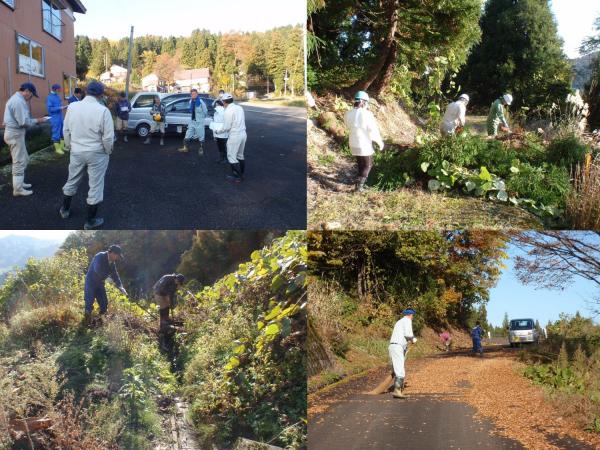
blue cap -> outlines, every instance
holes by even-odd
[[[20,87],[20,90],[28,90],[36,97],[38,97],[36,87],[30,82],[25,82],[27,83],[23,83]]]
[[[119,255],[123,260],[124,257],[122,249],[119,245],[115,244],[112,244],[108,249],[109,252]]]
[[[405,309],[403,312],[404,315],[412,315],[416,314],[416,311],[413,309],[408,308],[410,309]]]
[[[54,84],[53,84],[51,88],[53,92],[54,91],[60,89],[61,89],[61,85],[56,83]]]
[[[90,82],[87,87],[87,94],[94,96],[101,95],[104,93],[104,86],[102,83],[96,81]]]

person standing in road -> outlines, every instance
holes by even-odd
[[[242,181],[245,170],[245,164],[244,151],[247,138],[244,111],[242,107],[234,103],[233,96],[229,93],[224,93],[221,97],[225,110],[223,117],[223,123],[219,123],[211,122],[210,127],[213,132],[222,133],[228,133],[229,135],[227,142],[227,158],[231,168],[232,174],[226,177],[230,180],[239,184]]]
[[[112,244],[107,251],[97,253],[92,260],[87,272],[85,279],[84,293],[85,309],[85,324],[90,325],[94,302],[97,301],[100,309],[100,315],[106,314],[108,305],[108,300],[106,292],[105,281],[109,276],[122,294],[127,296],[127,293],[122,283],[116,268],[116,261],[122,260],[124,256],[120,246]]]
[[[25,171],[29,161],[29,157],[26,145],[26,129],[40,123],[46,122],[48,117],[32,119],[28,102],[33,96],[38,97],[35,86],[28,82],[21,85],[19,91],[12,95],[6,104],[3,118],[4,130],[4,141],[9,146],[12,162],[12,170],[13,196],[28,196],[32,194],[31,184],[25,183]]]
[[[127,132],[128,130],[128,124],[129,114],[131,110],[131,105],[127,97],[125,92],[121,92],[117,101],[115,105],[116,121],[116,125],[115,129],[122,137],[124,142],[128,142]]]
[[[468,94],[461,94],[457,101],[450,103],[447,107],[440,125],[440,130],[443,137],[453,136],[457,131],[465,126],[466,120],[466,108],[470,100]]]
[[[476,326],[471,330],[471,335],[472,339],[473,347],[472,351],[474,355],[478,354],[483,357],[482,339],[484,335],[484,331],[481,326],[480,322],[476,322]]]
[[[227,163],[227,146],[228,132],[213,132],[214,137],[217,144],[219,154],[219,158],[215,160],[216,163],[223,164]],[[223,102],[221,98],[218,98],[214,103],[214,108],[215,110],[213,119],[215,123],[223,123],[225,110]]]
[[[69,217],[72,198],[76,193],[86,170],[88,175],[89,187],[87,202],[87,219],[84,225],[84,229],[89,230],[100,227],[105,221],[97,216],[98,209],[103,200],[105,174],[109,163],[109,157],[112,152],[114,143],[114,127],[112,117],[109,110],[99,102],[104,92],[104,86],[98,82],[91,82],[87,88],[87,96],[81,101],[69,105],[64,123],[65,145],[71,151],[68,180],[63,188],[63,203],[59,213],[65,219]]]
[[[160,98],[158,95],[154,97],[154,102],[150,112],[150,114],[153,120],[150,131],[146,139],[143,143],[147,145],[151,144],[151,135],[159,130],[160,134],[160,145],[163,146],[166,127],[166,111],[165,107],[162,103]]]
[[[345,123],[350,132],[349,142],[351,153],[356,157],[358,168],[358,174],[356,184],[356,191],[360,192],[364,191],[364,187],[373,164],[373,156],[374,152],[372,142],[376,142],[380,150],[383,150],[384,145],[377,122],[372,112],[368,111],[369,96],[365,91],[360,91],[355,94],[353,109],[345,113]]]
[[[178,150],[181,152],[189,152],[188,145],[192,140],[197,139],[200,144],[198,152],[201,157],[204,153],[203,149],[205,138],[205,118],[208,117],[208,110],[205,103],[199,98],[197,89],[191,89],[191,97],[189,105],[189,110],[191,114],[191,120],[187,128],[183,146]]]
[[[510,133],[511,131],[505,116],[504,109],[504,105],[510,106],[514,100],[511,94],[504,94],[503,96],[495,100],[491,105],[487,120],[487,132],[488,136],[493,137],[497,136],[499,127],[502,132]]]
[[[170,322],[169,314],[175,306],[175,296],[178,289],[183,286],[185,279],[184,275],[177,273],[163,275],[153,286],[154,291],[155,301],[159,305],[160,319],[160,331],[164,332],[169,328]]]
[[[70,104],[79,101],[81,101],[83,97],[83,91],[82,89],[77,87],[77,88],[74,89],[73,95],[71,95],[67,100],[69,105]]]
[[[52,127],[52,141],[56,153],[60,155],[64,155],[64,150],[65,148],[63,136],[63,109],[67,108],[67,106],[62,104],[61,94],[62,90],[61,86],[58,84],[53,84],[51,90],[51,91],[46,100],[46,105]]]
[[[416,312],[410,308],[403,311],[404,317],[397,321],[395,325],[390,339],[389,350],[390,358],[392,362],[395,378],[393,396],[395,398],[406,398],[406,395],[403,393],[405,381],[405,357],[408,347],[408,342],[416,343],[417,342],[412,329],[412,320]]]

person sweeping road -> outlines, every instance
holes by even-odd
[[[123,295],[128,295],[117,272],[116,261],[123,260],[123,252],[119,245],[114,244],[109,247],[107,251],[97,253],[92,260],[87,272],[85,279],[84,293],[85,309],[85,317],[84,321],[86,326],[90,326],[94,302],[97,301],[100,309],[100,315],[106,314],[108,306],[108,300],[106,292],[105,281],[109,276]]]
[[[63,132],[63,111],[68,105],[63,105],[60,96],[62,89],[59,84],[52,84],[51,91],[46,100],[46,105],[48,113],[50,117],[50,121],[52,128],[52,141],[56,153],[60,155],[64,155],[65,146]]]
[[[499,128],[502,132],[510,133],[510,128],[506,119],[504,111],[504,106],[510,106],[514,100],[511,94],[504,94],[503,96],[495,100],[491,105],[487,120],[487,132],[488,136],[493,137],[497,136]]]
[[[191,89],[191,97],[189,105],[189,110],[191,114],[191,120],[187,128],[183,146],[178,150],[181,152],[188,152],[189,150],[188,145],[192,140],[197,139],[200,143],[198,153],[202,156],[204,152],[205,130],[205,118],[208,117],[208,110],[206,104],[199,98],[197,89]]]
[[[87,200],[87,219],[84,225],[84,229],[89,230],[100,227],[105,221],[97,216],[98,209],[103,200],[105,175],[114,143],[114,127],[112,117],[109,110],[99,102],[104,92],[104,86],[98,82],[91,82],[87,88],[87,96],[81,101],[69,105],[64,123],[65,147],[71,151],[70,158],[68,179],[63,188],[63,203],[59,211],[62,218],[67,219],[70,215],[71,200],[76,193],[86,171],[88,175],[89,188]]]
[[[413,316],[417,313],[412,309],[407,309],[403,311],[404,317],[397,321],[395,325],[390,339],[389,350],[390,358],[392,362],[395,378],[393,398],[406,398],[406,395],[403,393],[405,381],[405,357],[408,347],[408,342],[416,343],[417,339],[413,336],[412,323]]]
[[[177,290],[182,287],[185,281],[184,275],[177,273],[163,275],[153,286],[155,301],[159,305],[160,321],[160,331],[164,333],[168,330],[171,323],[169,316],[171,311],[175,306],[175,298]]]
[[[229,135],[227,142],[227,159],[231,167],[232,175],[228,175],[227,178],[232,181],[238,183],[242,181],[245,170],[245,164],[244,151],[247,138],[244,111],[242,107],[234,103],[233,96],[229,93],[224,93],[221,97],[225,110],[222,123],[211,122],[210,127],[213,132],[222,133],[228,133]]]
[[[32,195],[31,184],[25,183],[25,173],[29,160],[25,137],[27,128],[48,121],[47,117],[32,119],[28,102],[33,96],[38,97],[36,87],[31,83],[28,82],[21,85],[19,91],[12,95],[6,104],[3,118],[4,130],[4,141],[9,146],[12,162],[12,170],[13,196],[27,196]]]
[[[455,135],[457,131],[465,126],[466,120],[466,108],[470,100],[468,94],[461,94],[457,100],[448,105],[440,125],[440,129],[442,136],[446,137]]]
[[[374,152],[372,142],[376,142],[380,150],[383,150],[384,145],[377,122],[372,112],[368,111],[368,104],[370,100],[368,95],[365,91],[360,91],[355,94],[353,109],[345,113],[345,123],[350,132],[349,142],[351,153],[356,157],[358,168],[358,174],[356,184],[356,191],[360,192],[364,191],[364,187],[373,164],[373,156]]]

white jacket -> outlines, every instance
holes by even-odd
[[[404,347],[408,346],[407,345],[407,339],[412,339],[414,336],[412,326],[412,320],[406,316],[397,321],[395,325],[390,339],[390,343],[400,344]]]
[[[109,154],[112,152],[114,140],[114,126],[111,114],[107,107],[98,102],[96,98],[92,96],[87,96],[81,101],[72,103],[68,106],[63,128],[65,147],[70,148],[72,153],[96,152],[103,152]]]
[[[451,103],[448,105],[442,120],[441,124],[441,128],[443,132],[449,133],[453,133],[458,126],[464,126],[466,122],[466,105],[464,101],[459,100]]]
[[[209,127],[213,132],[222,133],[229,133],[229,135],[241,135],[246,133],[245,116],[243,108],[237,104],[231,103],[225,109],[223,119],[223,123],[212,121]]]
[[[373,113],[364,108],[354,108],[345,114],[345,122],[346,126],[350,131],[350,135],[349,144],[352,154],[356,156],[368,156],[374,153],[372,142],[376,142],[382,150],[384,145],[379,128]]]
[[[225,109],[223,106],[219,105],[215,105],[215,111],[213,119],[214,123],[218,123],[223,124],[224,122],[224,117]],[[228,138],[230,133],[226,132],[221,132],[213,131],[214,137],[219,138]]]

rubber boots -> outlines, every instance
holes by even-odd
[[[94,205],[87,205],[87,220],[84,226],[84,230],[92,230],[98,228],[103,225],[104,221],[103,218],[96,217],[99,205],[99,204]]]
[[[367,180],[367,177],[360,177],[360,175],[357,179],[356,187],[356,191],[359,192],[364,192],[365,190],[365,184]]]
[[[28,196],[33,194],[33,191],[25,189],[24,182],[24,176],[13,176],[13,196]]]
[[[143,143],[144,145],[148,145],[151,144],[151,136],[149,133],[144,142]]]
[[[241,178],[243,178],[243,177],[245,170],[245,160],[239,160],[238,158],[238,161],[240,169]]]
[[[90,327],[91,324],[92,314],[93,313],[85,311],[87,312],[84,313],[84,318],[82,324],[85,327]]]
[[[62,156],[63,154],[64,156],[64,152],[61,146],[60,142],[54,142],[53,144],[55,151],[55,153]]]
[[[200,141],[200,145],[198,151],[199,156],[203,156],[204,154],[204,146],[203,148],[204,142],[202,141]]]
[[[159,310],[160,320],[160,332],[165,333],[168,331],[170,323],[169,318],[169,309],[168,307]]]
[[[177,150],[180,152],[185,153],[189,152],[188,143],[189,141],[186,139],[184,139],[182,147]]]
[[[65,144],[64,139],[61,139],[60,142],[61,150],[63,150],[63,152],[67,152],[69,151],[65,148]]]
[[[128,141],[128,137],[126,132],[123,132],[123,142],[127,143]]]
[[[70,214],[70,208],[71,204],[72,196],[63,195],[63,203],[59,211],[60,216],[64,219],[65,219],[69,218]]]
[[[398,377],[396,377],[395,380],[393,395],[394,398],[399,398],[403,399],[408,397],[403,393],[404,385],[404,378]]]
[[[238,183],[242,182],[241,175],[241,170],[239,162],[234,164],[230,164],[231,169],[232,173],[231,175],[226,175],[226,178],[233,182]]]

